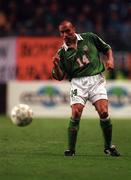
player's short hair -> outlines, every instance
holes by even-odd
[[[69,24],[70,26],[74,28],[75,27],[71,21],[67,20],[63,20],[59,25],[59,27],[63,25]]]

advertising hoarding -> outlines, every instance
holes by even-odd
[[[8,100],[7,102],[8,106],[7,110],[7,114],[10,114],[10,112],[13,106],[20,103],[25,103],[31,106],[33,110],[36,117],[70,117],[71,113],[71,110],[69,102],[69,97],[70,83],[65,81],[61,82],[49,81],[41,81],[25,82],[13,81],[8,83],[8,94],[7,98]],[[109,100],[109,108],[110,116],[113,117],[121,118],[125,117],[126,118],[130,118],[131,116],[131,81],[110,81],[108,82],[107,83],[107,89]],[[83,117],[87,118],[92,117],[98,117],[98,116],[95,110],[94,106],[92,106],[90,102],[87,102],[87,104],[85,108],[84,107]]]

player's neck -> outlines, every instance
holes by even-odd
[[[72,43],[74,44],[71,44],[67,47],[70,48],[77,49],[77,43]]]
[[[65,42],[69,49],[70,48],[76,49],[77,47],[77,37],[75,36],[69,40],[67,41],[69,42]]]

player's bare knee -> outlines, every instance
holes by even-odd
[[[108,116],[108,112],[106,111],[101,111],[100,114],[99,114],[101,119],[106,119]]]
[[[74,110],[72,116],[73,114],[73,119],[79,119],[81,116],[82,111],[78,109],[76,109]]]
[[[79,105],[74,105],[72,111],[72,118],[75,119],[80,119],[83,109],[83,107]]]

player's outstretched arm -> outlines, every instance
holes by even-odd
[[[60,81],[63,80],[65,74],[64,73],[61,69],[59,64],[60,58],[58,54],[56,54],[53,58],[53,63],[54,65],[52,73],[53,78]]]

